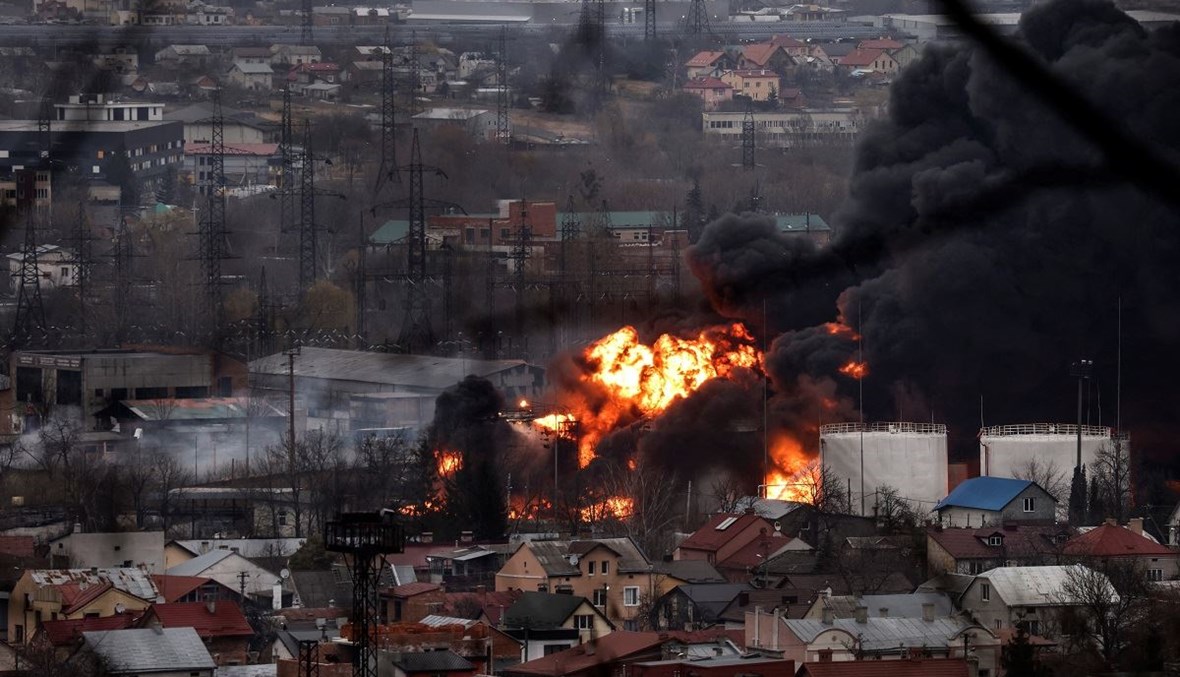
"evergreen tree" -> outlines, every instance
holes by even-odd
[[[1071,525],[1077,526],[1083,524],[1087,517],[1087,485],[1084,467],[1079,466],[1075,468],[1071,483],[1071,489],[1069,499],[1069,521]]]
[[[698,179],[694,179],[693,186],[687,194],[683,222],[684,229],[688,231],[689,243],[697,243],[705,224],[705,211],[702,193]]]
[[[1002,647],[1001,658],[1001,663],[1009,677],[1048,677],[1052,676],[1052,670],[1040,662],[1036,655],[1036,650],[1030,641],[1029,635],[1023,623],[1017,623],[1016,633],[1011,641]]]

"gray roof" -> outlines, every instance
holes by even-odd
[[[978,575],[972,587],[982,581],[988,582],[1007,606],[1052,606],[1072,603],[1064,590],[1071,575],[1084,574],[1087,568],[1080,564],[1074,565],[1063,565],[995,568]],[[1118,596],[1109,582],[1104,581],[1112,598],[1117,599]]]
[[[391,663],[407,673],[430,672],[469,671],[474,669],[473,664],[450,650],[426,651],[390,654]]]
[[[240,61],[234,61],[232,68],[236,68],[244,74],[257,75],[272,75],[274,72],[269,64],[263,63]]]
[[[575,595],[526,591],[514,604],[503,612],[504,620],[507,625],[526,627],[533,629],[559,628],[582,604],[589,604],[586,598]]]
[[[968,628],[987,632],[983,629],[960,619],[937,618],[932,621],[925,621],[920,618],[888,618],[870,617],[862,623],[852,619],[837,619],[828,625],[820,620],[796,619],[782,619],[783,624],[804,642],[811,642],[822,632],[836,628],[861,639],[863,650],[876,651],[896,649],[901,645],[908,647],[933,646],[944,646]]]
[[[81,569],[47,569],[31,570],[27,572],[33,582],[39,586],[54,586],[66,584],[77,584],[81,586],[100,585],[108,582],[116,589],[148,601],[155,601],[159,595],[157,587],[145,569],[120,567],[115,568]]]
[[[317,348],[304,346],[294,364],[295,377],[350,381],[432,389],[441,391],[458,383],[467,375],[485,376],[528,365],[522,360],[483,360],[416,355],[381,353],[336,349]],[[270,374],[286,377],[288,373],[288,358],[283,352],[249,362],[250,373]]]
[[[918,586],[915,592],[944,592],[957,599],[967,589],[974,580],[973,576],[964,574],[944,573],[930,579]]]
[[[428,615],[420,620],[419,623],[431,627],[441,627],[451,625],[458,625],[467,628],[480,623],[476,620],[440,615]]]
[[[90,632],[83,632],[84,643],[100,657],[105,660],[111,672],[140,674],[147,673],[211,669],[217,666],[196,631],[190,627],[177,628],[151,628]]]
[[[805,504],[791,501],[748,496],[740,499],[735,503],[734,514],[741,514],[748,508],[752,507],[757,515],[770,520],[780,519]]]
[[[214,677],[276,677],[277,673],[277,664],[272,663],[270,664],[226,666],[220,666],[215,670]]]
[[[291,571],[292,584],[303,608],[328,608],[332,607],[344,609],[351,608],[351,603],[353,587],[347,573],[343,570],[329,571]]]
[[[676,589],[691,600],[700,614],[701,620],[712,620],[717,618],[725,609],[740,593],[752,590],[750,584],[740,583],[720,583],[718,584],[680,585]]]
[[[836,618],[851,618],[855,616],[856,607],[865,606],[870,616],[878,616],[881,609],[888,609],[887,616],[891,618],[923,618],[923,604],[934,604],[934,617],[952,617],[956,612],[953,603],[948,595],[941,593],[926,592],[922,593],[854,596],[850,595],[839,595],[821,598],[818,603],[833,610]]]
[[[232,551],[226,550],[214,550],[177,565],[170,568],[165,572],[169,575],[184,576],[199,576],[208,569],[222,560],[235,555]]]
[[[706,560],[676,560],[672,561],[653,562],[653,571],[689,583],[721,583],[727,580]]]
[[[246,558],[263,557],[288,556],[292,555],[306,542],[306,538],[243,538],[241,539],[203,539],[175,540],[170,543],[186,550],[196,556],[215,550],[226,550],[236,552]]]

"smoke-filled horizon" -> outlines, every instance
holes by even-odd
[[[1075,420],[1077,383],[1068,366],[1079,357],[1095,361],[1095,377],[1088,385],[1086,422],[1130,429],[1141,447],[1156,459],[1170,459],[1164,431],[1171,422],[1171,387],[1180,369],[1170,350],[1180,338],[1175,207],[1108,169],[1098,148],[981,51],[969,45],[933,45],[893,83],[888,116],[871,126],[860,139],[848,198],[833,219],[835,236],[829,248],[779,233],[770,220],[756,215],[728,215],[710,224],[687,258],[716,312],[761,328],[764,314],[773,340],[767,355],[777,410],[801,411],[817,383],[834,385],[845,399],[856,400],[857,382],[836,372],[856,352],[857,345],[823,325],[838,320],[859,332],[870,375],[864,380],[866,420],[934,420],[950,424],[954,456],[971,455],[979,425]],[[1106,0],[1053,0],[1024,14],[1014,41],[1115,123],[1172,159],[1180,148],[1180,130],[1171,122],[1180,96],[1180,28],[1173,26],[1149,33]],[[1121,312],[1121,408],[1117,390]]]

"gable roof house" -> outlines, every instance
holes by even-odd
[[[240,589],[240,577],[243,572],[247,574],[244,594],[248,596],[268,596],[273,594],[273,586],[281,581],[278,576],[233,551],[225,550],[213,550],[205,554],[170,568],[165,572],[171,576],[188,576],[209,578],[232,589]]]
[[[682,90],[701,99],[705,110],[715,110],[720,104],[732,100],[733,88],[727,83],[717,78],[709,76],[704,76],[691,79],[683,85]]]
[[[587,642],[610,633],[616,628],[598,606],[591,604],[590,600],[577,595],[526,591],[503,613],[502,626],[532,630],[574,629],[578,631],[579,642]]]
[[[821,596],[812,604],[803,617],[807,619],[823,619],[826,613],[835,618],[855,618],[858,609],[865,608],[870,615],[878,617],[919,618],[952,618],[958,613],[950,596],[943,593],[926,592],[922,593],[853,596],[851,595]]]
[[[946,573],[975,575],[992,568],[1009,565],[1018,566],[1060,564],[1062,545],[1074,532],[1066,525],[1037,525],[1007,524],[1001,527],[963,528],[932,528],[927,531],[927,569],[930,576]]]
[[[806,551],[812,549],[804,541],[785,536],[766,519],[755,514],[716,515],[679,545],[673,556],[677,560],[705,560],[714,566],[728,580],[734,582],[745,582],[756,576],[766,576],[768,563],[788,550]]]
[[[698,585],[688,584],[680,585],[661,596],[653,605],[651,614],[654,627],[663,630],[667,629],[690,630],[710,627],[718,622],[720,614],[731,601],[742,592],[749,592],[752,588],[748,583],[715,583]]]
[[[145,609],[158,598],[158,590],[150,577],[144,570],[136,568],[112,568],[108,569],[52,569],[26,570],[14,587],[9,601],[8,624],[9,642],[16,644],[27,643],[45,620],[76,619],[94,616],[103,617]]]
[[[205,602],[154,604],[145,613],[138,623],[142,628],[193,628],[206,646],[217,665],[235,665],[248,663],[248,652],[254,632],[238,604],[231,600],[211,601]]]
[[[839,66],[851,70],[868,70],[886,73],[896,73],[899,69],[898,62],[883,49],[872,49],[858,48],[840,59]]]
[[[876,661],[819,662],[802,664],[795,677],[971,677],[980,671],[972,670],[968,660],[963,658],[947,658],[933,659],[918,657],[906,660],[884,662]]]
[[[1180,577],[1177,552],[1144,536],[1142,532],[1142,519],[1140,518],[1127,527],[1120,526],[1112,520],[1078,535],[1062,545],[1062,553],[1069,558],[1097,564],[1113,561],[1130,561],[1141,567],[1150,581],[1171,581]]]
[[[979,574],[959,599],[961,608],[972,615],[980,625],[996,631],[1016,628],[1021,623],[1030,634],[1052,639],[1059,625],[1058,616],[1064,608],[1083,605],[1084,600],[1072,596],[1070,581],[1084,581],[1087,588],[1091,585],[1105,586],[1113,600],[1119,596],[1104,575],[1078,564],[1066,565],[1011,567],[1000,567]]]
[[[143,567],[150,573],[161,573],[164,569],[164,531],[159,531],[146,532],[70,533],[50,543],[51,562],[55,567],[79,569],[97,567]]]
[[[734,60],[725,51],[713,51],[705,50],[697,53],[685,63],[686,73],[688,80],[703,77],[715,77],[723,71],[734,67]]]
[[[655,575],[653,566],[629,537],[588,540],[558,541],[527,541],[517,549],[495,576],[495,587],[499,592],[510,589],[565,593],[588,598],[612,622],[628,627],[638,627],[638,615],[642,599],[654,599],[681,582],[666,575]]]
[[[114,676],[126,675],[131,676],[159,674],[175,675],[186,674],[192,677],[212,677],[216,665],[194,628],[177,628],[132,629],[88,632],[83,633],[85,645],[104,662],[105,673]]]
[[[692,642],[708,641],[715,647],[719,637],[718,633],[650,632],[620,631],[562,651],[545,655],[505,669],[500,673],[509,677],[608,677],[615,675],[631,674],[631,666],[636,663],[660,660],[673,651],[693,655]],[[778,672],[748,670],[745,674],[764,674],[768,677],[792,674],[793,670]],[[652,677],[675,673],[670,670],[660,671],[653,670],[641,672]],[[717,674],[710,671],[708,675]]]
[[[232,64],[227,73],[228,80],[238,86],[252,91],[263,92],[271,92],[274,72],[269,64],[239,61]]]
[[[784,48],[773,42],[763,42],[743,46],[737,65],[739,69],[758,70],[770,70],[782,75],[795,66],[795,60]]]
[[[982,476],[966,480],[958,485],[933,508],[941,525],[952,527],[995,526],[1005,522],[1016,522],[1050,524],[1055,521],[1057,500],[1035,482],[1001,477]]]

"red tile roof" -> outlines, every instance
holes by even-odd
[[[725,56],[725,52],[721,51],[703,51],[698,53],[686,62],[686,67],[703,67],[712,66],[720,59]]]
[[[154,574],[150,577],[155,582],[161,596],[167,604],[174,602],[213,580],[203,577]]]
[[[760,67],[766,67],[774,54],[780,50],[780,46],[772,43],[755,43],[744,47],[742,51],[742,56],[748,61],[752,62]]]
[[[517,674],[555,677],[571,675],[647,652],[654,652],[658,654],[658,647],[672,639],[673,633],[614,631],[584,644],[523,663],[504,670],[505,674]]]
[[[65,620],[51,620],[43,621],[42,626],[46,639],[54,646],[68,646],[80,641],[82,632],[126,629],[131,628],[142,614],[125,613],[102,617],[94,617]]]
[[[192,627],[202,639],[221,637],[233,637],[250,636],[254,633],[237,603],[229,600],[222,600],[210,605],[202,602],[155,604],[150,607],[144,616],[143,623],[147,624],[156,618],[164,628]]]
[[[1176,555],[1176,552],[1126,528],[1110,524],[1103,524],[1083,534],[1076,536],[1064,544],[1063,550],[1066,554],[1099,557]]]
[[[802,677],[967,677],[969,673],[967,662],[963,659],[906,659],[902,660],[884,660],[817,662],[804,663],[798,674]]]
[[[31,558],[35,556],[34,545],[34,540],[32,536],[0,536],[0,554],[16,557],[24,557]]]
[[[69,614],[75,612],[95,600],[108,591],[115,588],[109,581],[104,581],[98,584],[83,587],[76,583],[70,583],[59,586],[62,602],[62,613]]]
[[[859,48],[840,59],[840,66],[862,67],[871,65],[879,58],[883,55],[885,55],[885,51],[881,49],[865,49]]]
[[[429,592],[440,590],[440,586],[436,584],[421,582],[414,582],[396,586],[390,589],[390,595],[398,597],[410,597]]]
[[[709,77],[703,77],[690,80],[682,87],[685,89],[703,89],[707,90],[714,89],[733,89],[730,85],[717,78]]]
[[[724,560],[716,564],[717,568],[732,569],[745,569],[759,566],[768,558],[790,542],[791,538],[782,536],[780,532],[769,532],[764,536],[757,537]]]
[[[772,527],[768,521],[758,515],[735,515],[719,514],[711,518],[708,522],[680,544],[679,549],[699,550],[715,552],[730,541],[735,535],[740,533],[751,525],[761,522],[769,534]],[[716,528],[728,519],[733,519],[732,523],[722,531]]]
[[[1012,527],[960,528],[930,529],[927,536],[956,559],[978,559],[1030,557],[1038,555],[1056,554],[1058,548],[1053,539],[1060,534],[1071,533],[1066,526],[1034,526],[1021,525]],[[990,546],[985,543],[990,535],[1000,535],[1003,540],[1001,546]]]

